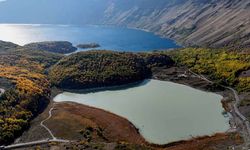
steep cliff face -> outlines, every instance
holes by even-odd
[[[169,38],[172,38],[185,45],[217,47],[227,46],[236,48],[241,47],[250,47],[250,0],[177,0],[173,1],[159,0],[127,0],[125,5],[125,1],[111,0],[108,8],[106,9],[104,18],[102,23],[112,25],[127,26],[127,27],[144,29]]]
[[[34,0],[9,0],[0,3],[0,23],[19,23],[72,24],[103,24],[125,26],[135,28],[145,29],[168,38],[172,38],[185,45],[219,47],[225,46],[236,47],[250,47],[250,0],[73,0],[44,0],[40,1]]]

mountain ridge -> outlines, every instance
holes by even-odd
[[[239,0],[227,0],[223,1],[207,0],[189,0],[185,2],[180,0],[173,5],[165,4],[165,7],[161,6],[157,6],[156,8],[149,7],[144,10],[137,6],[131,7],[126,10],[121,10],[119,7],[115,9],[115,3],[111,4],[112,9],[108,7],[103,22],[104,24],[125,26],[127,27],[143,29],[160,35],[164,37],[171,38],[176,40],[184,45],[189,46],[216,47],[233,47],[235,48],[250,47],[250,2]]]
[[[212,47],[215,48],[228,47],[236,49],[241,48],[249,48],[250,44],[250,2],[245,0],[172,0],[168,1],[164,0],[82,0],[74,0],[73,2],[69,0],[52,0],[54,1],[44,0],[39,1],[33,0],[28,0],[20,2],[20,0],[8,0],[0,3],[0,22],[5,23],[29,23],[62,24],[96,24],[120,26],[146,30],[154,33],[166,38],[174,39],[179,43],[185,46]]]

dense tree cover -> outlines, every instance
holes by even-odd
[[[168,55],[158,52],[149,52],[145,53],[138,53],[137,55],[142,58],[143,58],[148,68],[150,68],[150,69],[154,67],[170,67],[174,65],[175,63],[172,58],[171,59]]]
[[[84,49],[93,48],[97,48],[101,46],[97,43],[89,43],[87,44],[78,44],[77,47],[80,48]]]
[[[0,101],[0,143],[7,143],[13,141],[14,137],[20,134],[29,124],[30,119],[40,111],[49,101],[49,83],[45,76],[39,73],[29,71],[29,70],[20,67],[10,66],[0,66],[0,77],[9,79],[13,83],[14,87],[8,90],[1,96]]]
[[[151,74],[150,67],[166,65],[173,65],[173,61],[167,56],[163,54],[153,53],[133,53],[123,52],[101,51],[89,51],[85,52],[80,52],[69,56],[62,59],[56,65],[52,67],[49,74],[51,82],[55,85],[62,88],[71,89],[80,89],[98,87],[117,85],[125,84],[142,80],[150,76]]]
[[[34,70],[39,71],[37,70],[43,71],[48,68],[52,65],[54,64],[63,57],[63,55],[39,50],[33,50],[21,47],[22,46],[18,46],[14,47],[13,43],[4,42],[0,42],[0,65],[18,66],[21,67],[34,71]]]
[[[35,50],[39,50],[51,52],[55,53],[66,54],[74,52],[78,49],[72,45],[72,43],[65,41],[49,41],[47,42],[42,42],[32,43],[24,45],[24,47],[30,49]]]
[[[173,64],[173,61],[167,55],[158,53],[142,53],[138,54],[134,53],[126,53],[106,51],[94,51],[82,52],[68,56],[49,52],[45,50],[38,50],[31,48],[20,46],[12,43],[0,41],[0,82],[6,84],[1,84],[1,88],[7,85],[6,80],[12,85],[5,88],[6,92],[0,96],[0,145],[12,142],[14,138],[22,133],[29,125],[30,120],[46,107],[49,101],[51,84],[48,79],[47,73],[50,67],[53,66],[50,72],[50,76],[52,83],[61,87],[75,88],[90,87],[94,87],[123,84],[138,81],[150,76],[150,68],[158,66],[169,66]],[[63,47],[64,43],[63,43],[59,47]],[[49,47],[54,45],[50,43]]]
[[[55,63],[63,56],[55,54],[41,51],[31,50],[25,49],[19,46],[15,46],[10,43],[4,43],[0,49],[0,78],[7,79],[14,85],[10,88],[6,89],[6,91],[0,98],[0,145],[3,144],[9,143],[17,136],[21,134],[23,130],[29,126],[29,121],[35,116],[47,105],[49,101],[50,89],[50,84],[45,74],[44,74],[47,68]]]
[[[150,68],[158,66],[168,66],[173,64],[173,60],[164,54],[154,53],[141,53],[141,54],[104,51],[94,51],[82,52],[68,56],[66,56],[41,50],[30,49],[11,43],[0,41],[0,82],[4,79],[10,82],[11,86],[6,87],[6,92],[0,96],[0,145],[12,142],[14,138],[22,133],[29,125],[30,120],[46,107],[49,101],[50,93],[50,83],[47,76],[47,72],[50,67],[53,66],[50,72],[50,75],[52,83],[59,86],[65,86],[69,88],[95,87],[113,85],[128,83],[142,80],[151,75]],[[0,87],[4,87],[3,83]]]
[[[1,41],[0,39],[0,51],[3,52],[1,51],[6,51],[6,50],[15,48],[20,47],[18,45],[10,42]]]
[[[134,53],[123,53],[107,51],[90,51],[86,52],[82,52],[74,54],[64,58],[57,64],[53,66],[49,74],[51,79],[51,82],[56,85],[63,88],[69,88],[69,89],[73,88],[77,89],[94,87],[98,87],[112,85],[116,85],[128,83],[137,81],[143,79],[149,75],[149,71],[147,67],[145,67],[145,63],[142,58],[138,58]]]
[[[250,56],[248,52],[231,51],[224,49],[216,49],[194,48],[186,48],[176,51],[171,51],[169,54],[174,58],[177,63],[188,66],[192,70],[198,73],[206,75],[210,78],[217,81],[219,83],[236,87],[238,91],[250,91],[250,77],[240,77],[241,72],[245,71],[250,69]]]
[[[14,65],[18,66],[25,67],[28,69],[30,69],[31,65],[33,65],[36,66],[31,69],[36,69],[34,68],[38,66],[35,65],[40,65],[43,69],[47,69],[48,68],[60,60],[63,56],[64,55],[58,54],[57,54],[49,52],[37,50],[33,50],[24,48],[21,48],[17,49],[10,53],[14,54],[13,53],[21,59],[18,60],[22,62],[18,62]],[[26,66],[26,63],[30,63],[29,64],[27,68]],[[30,64],[31,61],[32,64]],[[26,62],[24,61],[27,60]]]

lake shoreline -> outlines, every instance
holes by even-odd
[[[218,135],[226,135],[231,133],[223,132],[217,132],[210,134],[202,135],[198,136],[194,136],[186,139],[180,140],[175,141],[164,144],[159,144],[153,143],[145,139],[140,132],[140,129],[137,127],[130,121],[126,118],[116,114],[110,111],[95,107],[88,105],[83,104],[75,102],[68,101],[60,102],[56,102],[54,101],[51,103],[56,104],[65,104],[72,105],[70,104],[76,105],[80,105],[80,107],[85,108],[90,108],[94,111],[101,111],[107,113],[108,113],[114,116],[123,119],[121,120],[126,120],[134,129],[139,136],[143,139],[143,144],[144,144],[151,147],[156,148],[166,148],[179,145],[180,144],[184,144],[188,143],[201,139],[212,138],[217,136]]]
[[[197,136],[186,139],[175,141],[164,144],[158,144],[152,143],[146,140],[141,134],[139,129],[131,122],[126,118],[111,112],[103,109],[94,107],[87,105],[75,102],[70,102],[64,101],[66,102],[54,102],[53,100],[52,105],[56,104],[55,105],[59,104],[60,105],[68,105],[70,108],[72,105],[72,109],[74,109],[74,105],[78,105],[81,109],[86,109],[90,108],[94,113],[100,111],[106,114],[109,114],[115,118],[119,118],[130,124],[134,131],[131,130],[130,132],[132,132],[136,131],[137,136],[141,139],[139,143],[138,144],[138,140],[134,141],[131,141],[129,137],[127,140],[129,141],[123,141],[125,142],[129,142],[135,144],[145,145],[149,147],[154,149],[163,148],[168,148],[175,147],[180,145],[184,145],[197,142],[197,141],[208,140],[212,140],[217,138],[218,137],[237,136],[239,135],[234,133],[220,132],[208,135]],[[120,127],[116,126],[112,128],[114,131]],[[83,114],[87,112],[83,111],[82,111]],[[101,119],[105,120],[105,117]],[[112,119],[108,121],[112,122]]]
[[[126,84],[111,86],[98,87],[94,88],[77,89],[66,89],[58,88],[54,87],[54,90],[59,90],[57,94],[57,92],[52,94],[53,95],[52,98],[52,100],[55,96],[64,92],[68,92],[80,94],[86,94],[90,93],[106,91],[111,90],[113,91],[127,89],[133,87],[140,86],[146,84],[147,84],[148,80],[149,80],[151,79],[147,79],[139,81]]]
[[[0,31],[6,34],[0,35],[0,39],[4,41],[9,41],[23,46],[24,45],[30,43],[48,41],[68,41],[76,45],[83,43],[90,43],[95,42],[101,45],[100,49],[106,49],[118,51],[138,51],[136,52],[144,51],[159,50],[176,48],[180,48],[181,46],[177,44],[175,40],[160,37],[151,32],[146,32],[142,30],[113,26],[108,26],[100,24],[98,25],[78,25],[48,24],[0,24]],[[14,30],[19,30],[20,32],[27,33],[24,35],[18,35],[14,38],[7,37],[4,35],[8,34],[12,35]],[[114,34],[114,32],[116,36],[109,36]],[[103,30],[105,32],[99,32]],[[107,38],[101,38],[105,36]],[[122,38],[126,36],[126,39]],[[149,40],[151,42],[145,42]]]
[[[152,74],[150,78],[146,78],[146,79],[133,82],[125,84],[110,86],[97,87],[93,88],[75,89],[60,88],[54,87],[52,89],[52,94],[51,98],[52,100],[55,96],[64,92],[68,92],[80,94],[85,94],[97,92],[109,91],[109,90],[113,91],[126,89],[135,87],[147,84],[150,80],[154,80],[165,81],[174,83],[184,86],[182,85],[187,86],[192,88],[200,90],[200,91],[209,92],[221,95],[222,97],[229,96],[228,90],[227,92],[226,89],[222,87],[213,87],[214,85],[191,75],[189,76],[193,76],[191,78],[181,76],[188,72],[187,68],[181,67],[177,67],[173,66],[175,67],[165,68],[157,68],[152,70]],[[157,72],[160,70],[164,70],[164,69],[168,70],[167,76],[164,76],[160,73],[167,73],[165,72]],[[177,71],[176,72],[171,70],[172,69],[177,69]],[[213,90],[210,89],[213,88]]]
[[[234,132],[217,133],[208,136],[208,135],[193,137],[187,140],[183,140],[167,143],[169,144],[161,144],[163,145],[157,144],[153,144],[149,142],[146,141],[140,133],[139,135],[138,129],[137,127],[133,125],[130,121],[125,118],[115,114],[106,111],[101,109],[95,108],[93,107],[92,111],[93,111],[93,115],[95,111],[100,111],[105,113],[106,114],[110,114],[111,116],[115,116],[119,118],[122,118],[122,120],[128,120],[126,121],[130,123],[133,128],[133,132],[137,130],[137,136],[139,136],[144,139],[144,142],[140,144],[148,146],[153,149],[161,149],[163,148],[167,150],[170,149],[174,149],[175,150],[175,148],[179,150],[178,147],[188,147],[191,143],[191,145],[202,144],[207,143],[211,145],[211,142],[224,139],[229,138],[233,135],[239,137],[237,136],[239,135]],[[51,102],[45,111],[40,115],[31,123],[31,128],[25,132],[27,132],[25,135],[27,136],[23,136],[19,139],[22,139],[28,141],[32,140],[34,136],[40,136],[40,131],[42,135],[42,131],[39,130],[41,129],[37,129],[36,135],[32,134],[34,133],[34,129],[32,128],[36,128],[39,127],[39,120],[42,120],[41,117],[42,116],[46,117],[49,109],[54,105],[52,104],[56,104],[57,103],[53,101],[54,96],[63,92],[65,91],[56,88],[52,88]],[[181,74],[186,71],[185,69],[181,68],[182,69],[175,71],[179,73],[175,74],[169,73],[172,78],[166,77],[165,78],[166,81],[170,81],[176,78],[174,77],[179,75],[177,74]],[[159,78],[159,72],[155,71],[158,69],[156,69],[153,73],[152,79],[163,80],[162,78]],[[73,106],[76,105],[79,107],[84,108],[89,108],[89,106],[81,104],[75,103],[72,106],[72,110],[75,110]],[[209,89],[205,89],[198,86],[193,86],[191,83],[189,86],[193,88],[200,89],[204,91],[211,92]],[[61,104],[64,103],[68,105],[73,104],[73,102],[61,102],[57,104]],[[176,83],[183,84],[181,81],[186,79],[181,78],[179,79],[181,80],[173,82]],[[111,133],[115,133],[120,130],[115,127]],[[162,70],[165,75],[164,69],[161,68],[161,72],[162,74]],[[100,120],[106,120],[101,117]],[[130,141],[129,143],[134,143],[134,141]],[[119,141],[115,136],[113,140],[116,139]],[[71,142],[78,143],[77,141],[73,141]],[[230,142],[235,143],[235,140]],[[188,85],[189,83],[185,84],[183,85]],[[56,123],[54,127],[57,127]],[[30,138],[29,135],[33,135]],[[168,70],[167,72],[172,72]],[[198,81],[194,80],[192,80],[196,82]],[[121,140],[124,141],[128,141],[126,140]],[[70,115],[70,113],[67,114]]]
[[[148,83],[146,81],[150,79],[144,79],[146,80],[130,84],[124,84],[126,85],[108,87],[96,88],[81,90],[61,90],[58,92],[53,92],[53,100],[55,96],[63,92],[70,92],[82,93],[96,92],[110,90],[117,90],[125,88],[130,88],[134,86],[138,86],[144,82]],[[215,92],[200,86],[193,86],[192,84],[186,83],[185,84],[179,81],[174,81],[169,78],[161,79],[159,77],[155,76],[157,73],[158,72],[153,72],[153,75],[151,79],[155,80],[166,81],[179,84],[183,86],[188,86],[192,88],[201,90],[207,92],[212,92],[218,94],[219,94],[224,97],[225,93],[228,93],[224,91],[221,91],[217,89],[217,92]],[[213,134],[209,135],[199,136],[184,140],[176,141],[164,144],[157,144],[151,143],[146,140],[145,140],[148,146],[149,145],[156,147],[168,147],[176,144],[188,142],[194,140],[198,138],[207,137],[211,137],[215,134]],[[102,110],[108,112],[115,115],[127,120],[127,121],[131,123],[138,132],[138,135],[139,133],[141,137],[143,137],[140,133],[139,129],[134,125],[127,119],[124,117],[118,115],[106,110],[98,108],[95,109]],[[227,110],[222,100],[221,99],[221,103],[226,112],[226,110]],[[95,108],[95,107],[90,106],[83,104],[79,104],[78,102],[78,104],[86,107],[90,107]],[[183,68],[181,68],[182,71],[187,71]],[[73,103],[71,102],[65,102],[68,103]],[[232,127],[231,125],[230,123],[230,127]],[[181,76],[180,79],[182,79]],[[171,76],[173,76],[172,74]],[[76,103],[75,101],[74,103]],[[117,89],[118,88],[120,89]]]

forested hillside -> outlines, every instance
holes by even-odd
[[[150,77],[152,67],[170,66],[174,65],[174,61],[167,55],[155,52],[153,53],[136,53],[104,51],[91,51],[75,53],[68,56],[49,52],[42,50],[20,46],[13,43],[0,41],[0,86],[5,90],[4,94],[0,95],[0,145],[10,143],[17,137],[22,134],[24,130],[28,128],[31,120],[39,114],[46,107],[50,100],[51,88],[52,86],[56,86],[62,88],[77,89],[118,85],[119,85],[141,81],[146,78]],[[59,52],[56,48],[52,51]],[[61,42],[62,46],[65,44]]]
[[[62,54],[68,54],[76,51],[78,49],[72,45],[72,43],[65,41],[48,41],[46,42],[39,42],[31,43],[24,45],[25,48],[35,50],[40,50],[44,51],[57,53]]]
[[[44,74],[47,68],[56,62],[61,58],[61,55],[40,51],[25,49],[12,43],[2,42],[1,40],[0,53],[0,78],[1,88],[5,88],[6,92],[0,96],[0,145],[12,142],[16,136],[20,135],[29,125],[30,120],[46,107],[49,102],[50,90],[50,84],[45,74]],[[5,84],[2,84],[2,82],[6,82],[5,79],[13,86],[4,87]]]
[[[86,52],[81,52],[65,57],[56,64],[50,70],[49,76],[52,84],[58,87],[65,89],[81,89],[101,87],[119,85],[131,83],[141,81],[146,78],[150,78],[151,74],[150,68],[157,66],[172,66],[174,63],[172,59],[165,54],[151,53],[138,53],[119,52],[107,51],[88,51]]]
[[[171,55],[174,60],[179,64],[184,65],[191,69],[194,72],[208,76],[212,80],[224,85],[228,85],[232,87],[236,87],[237,90],[241,92],[244,91],[250,91],[250,74],[248,73],[250,69],[250,56],[249,51],[230,51],[226,49],[214,49],[194,48],[187,48],[173,51],[167,53]]]

